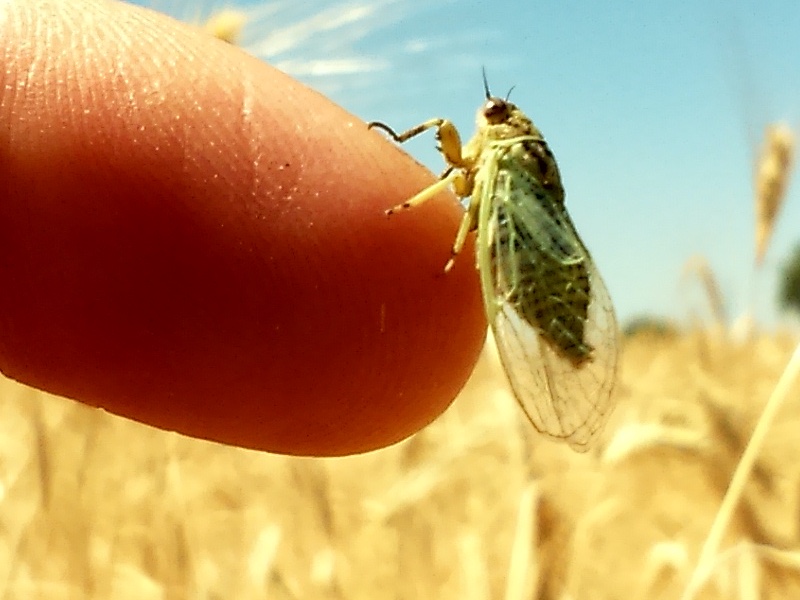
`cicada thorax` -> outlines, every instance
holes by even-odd
[[[576,246],[580,243],[563,203],[564,194],[555,160],[543,140],[520,142],[525,151],[512,153],[508,162],[501,160],[496,182],[499,189],[506,187],[506,179],[513,176],[510,170],[524,168],[525,176],[512,179],[517,187],[521,180],[535,182],[531,189],[510,191],[505,201],[496,200],[496,239],[492,245],[492,268],[506,270],[497,274],[499,281],[504,281],[510,291],[508,302],[522,319],[538,331],[557,353],[579,367],[590,360],[593,348],[587,341],[585,327],[587,322],[591,295],[591,282],[584,252]],[[547,216],[534,226],[515,217],[514,202],[535,202]],[[496,261],[497,248],[504,248],[505,256],[512,256],[513,260]]]

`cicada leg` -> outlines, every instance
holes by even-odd
[[[398,135],[390,126],[380,122],[370,122],[367,128],[377,128],[386,132],[396,143],[402,143],[432,128],[437,128],[436,138],[439,143],[438,150],[442,153],[447,164],[456,168],[463,168],[467,166],[462,156],[462,143],[457,128],[448,119],[434,118],[420,124]]]
[[[474,189],[474,184],[460,171],[457,178],[453,182],[454,191],[461,197],[469,196],[471,197],[469,205],[462,219],[453,245],[451,251],[451,256],[445,265],[444,271],[449,272],[452,268],[456,258],[463,248],[468,233],[476,229],[478,222],[478,214],[480,203],[476,198],[480,198],[478,191]]]
[[[370,122],[368,128],[378,128],[384,131],[397,143],[402,143],[432,128],[436,128],[436,138],[439,143],[438,149],[442,154],[448,166],[439,181],[426,188],[408,200],[387,210],[387,215],[422,204],[447,188],[452,187],[453,192],[460,198],[471,196],[473,187],[472,162],[464,158],[460,136],[455,126],[446,119],[436,118],[425,122],[399,134],[386,124],[379,122]],[[453,266],[455,258],[463,248],[468,233],[476,228],[478,206],[476,201],[471,201],[469,208],[463,217],[451,251],[451,257],[445,265],[444,271],[448,272]]]

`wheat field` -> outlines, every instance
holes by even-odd
[[[718,327],[683,330],[646,328],[624,339],[615,411],[597,448],[585,455],[537,436],[512,397],[492,342],[488,343],[469,383],[447,412],[431,425],[401,444],[365,455],[331,459],[285,457],[214,444],[155,429],[0,378],[0,600],[222,600],[226,599],[325,600],[589,600],[800,599],[800,384],[791,389],[754,466],[708,574],[694,592],[686,592],[705,541],[738,462],[798,340],[789,332],[761,332],[735,342],[724,330],[726,318],[718,286],[701,263],[700,273]],[[762,263],[787,185],[794,144],[784,133],[765,145],[775,153],[756,186],[756,263]],[[239,16],[207,24],[218,37],[235,43],[242,25]]]
[[[490,343],[461,397],[435,423],[404,443],[366,455],[335,459],[309,459],[275,456],[198,441],[147,427],[3,380],[0,389],[0,596],[5,599],[345,598],[350,599],[563,599],[680,598],[748,436],[795,345],[790,335],[764,334],[738,345],[712,332],[658,333],[644,331],[625,340],[616,411],[597,451],[584,456],[536,436],[513,401]],[[709,577],[694,598],[800,598],[800,436],[800,407],[792,400],[783,409],[756,464]]]

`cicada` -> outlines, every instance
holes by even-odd
[[[397,144],[434,128],[447,167],[439,181],[398,206],[387,210],[387,214],[418,206],[448,187],[468,203],[444,271],[449,271],[471,231],[477,231],[476,255],[485,309],[504,369],[516,398],[533,426],[541,433],[568,443],[574,450],[587,451],[611,414],[618,359],[618,330],[613,307],[607,288],[565,208],[565,195],[557,163],[545,139],[530,119],[511,101],[490,95],[484,74],[485,104],[477,111],[477,131],[463,148],[458,130],[448,119],[434,118],[399,134],[382,122],[370,122],[369,127],[385,130]]]

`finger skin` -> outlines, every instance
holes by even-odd
[[[433,182],[432,176],[364,123],[292,79],[230,46],[158,14],[132,6],[102,1],[12,0],[0,8],[0,33],[5,71],[0,87],[0,281],[0,370],[13,379],[148,424],[205,439],[274,452],[307,455],[339,455],[370,450],[399,441],[429,423],[447,407],[469,376],[484,339],[485,323],[471,242],[448,274],[442,274],[462,211],[447,193],[420,207],[389,216],[383,213]]]

